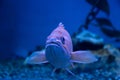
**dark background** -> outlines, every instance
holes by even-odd
[[[91,5],[89,4],[84,0],[0,0],[0,59],[5,59],[10,57],[14,57],[15,54],[22,57],[26,57],[29,51],[34,49],[37,45],[45,45],[45,42],[46,38],[53,29],[56,28],[59,22],[63,22],[64,25],[65,23],[65,27],[71,35],[73,32],[77,31],[78,27],[82,24],[83,24],[87,15],[91,8]],[[119,30],[120,30],[120,0],[108,0],[109,5],[110,9],[110,14],[109,18],[114,26]],[[106,44],[107,43],[112,43],[114,46],[119,47],[120,47],[120,43],[112,41],[113,38],[110,38],[106,36],[101,32],[99,28],[95,27],[89,27],[89,30],[99,35],[104,38]],[[99,16],[102,16],[107,17],[105,13],[101,12],[100,12]]]

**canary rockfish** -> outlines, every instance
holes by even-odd
[[[25,63],[28,64],[38,64],[47,63],[47,62],[54,66],[56,68],[52,71],[54,72],[56,69],[61,68],[66,70],[73,75],[74,75],[68,68],[68,66],[72,65],[74,62],[77,63],[91,63],[97,61],[97,58],[93,55],[91,51],[81,51],[83,50],[73,52],[73,47],[71,38],[69,34],[65,29],[63,24],[61,23],[59,23],[58,27],[54,30],[52,32],[47,38],[46,43],[45,50],[41,51],[37,51],[32,53],[32,55],[26,58]]]

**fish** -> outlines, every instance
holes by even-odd
[[[69,72],[71,74],[75,76],[75,74],[68,69],[69,66],[73,66],[73,63],[83,63],[83,64],[96,62],[98,59],[93,55],[91,51],[88,50],[84,51],[83,50],[75,51],[73,53],[73,46],[71,37],[67,30],[64,28],[64,24],[63,24],[60,22],[57,27],[56,30],[55,28],[47,38],[45,48],[44,50],[40,51],[33,52],[32,55],[31,55],[26,58],[24,63],[27,64],[37,64],[50,63],[53,67],[54,65],[54,69],[52,73],[53,75],[55,71],[60,68],[65,70]]]

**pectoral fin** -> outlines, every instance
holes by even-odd
[[[47,63],[48,61],[46,59],[45,55],[45,51],[35,51],[37,52],[33,52],[31,56],[27,57],[24,63],[25,64],[38,64]]]
[[[72,62],[81,63],[90,63],[98,61],[97,60],[97,58],[89,51],[74,51],[76,52],[72,52],[71,55],[71,60]]]

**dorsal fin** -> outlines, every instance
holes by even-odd
[[[64,25],[61,21],[58,25],[58,27],[60,27],[64,28]]]

